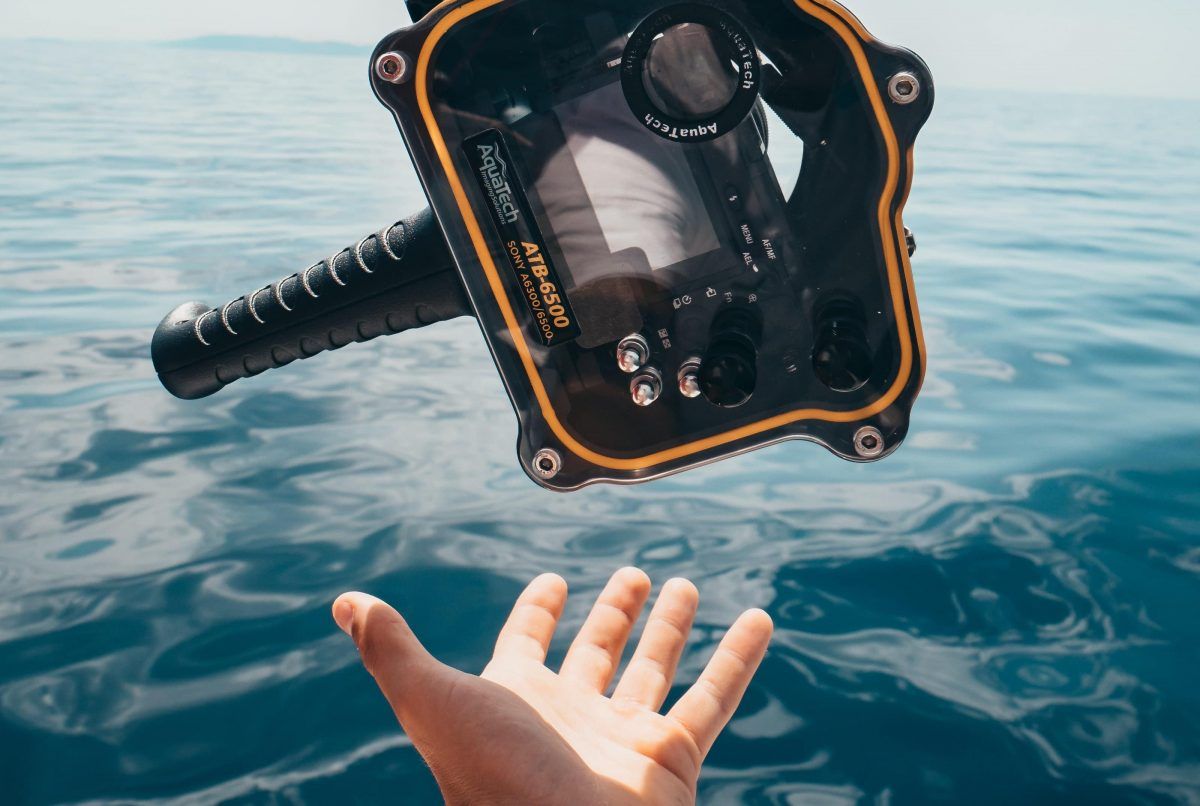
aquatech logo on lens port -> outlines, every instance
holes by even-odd
[[[665,136],[675,140],[711,139],[719,134],[719,128],[717,122],[690,127],[681,128],[666,123],[648,113],[644,118],[645,125],[653,131],[660,132]]]
[[[521,215],[515,202],[508,177],[508,165],[500,155],[495,145],[489,144],[479,144],[480,171],[485,186],[500,218],[508,224],[516,223]]]

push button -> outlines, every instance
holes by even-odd
[[[635,404],[642,407],[649,407],[661,398],[663,390],[662,375],[653,368],[648,368],[634,377],[630,387],[631,396]]]
[[[631,374],[638,372],[649,361],[650,351],[648,343],[644,337],[639,334],[632,334],[621,341],[618,346],[616,354],[618,366],[624,373]]]
[[[678,375],[680,393],[686,398],[691,399],[699,398],[702,394],[700,375],[701,359],[691,359],[682,366]]]

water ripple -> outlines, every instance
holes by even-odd
[[[768,608],[778,624],[778,640],[728,733],[715,748],[700,791],[705,802],[1200,802],[1200,710],[1194,692],[1200,587],[1200,433],[1196,413],[1200,293],[1195,222],[1200,215],[1197,105],[1046,97],[1000,98],[945,91],[921,149],[920,180],[906,215],[922,241],[917,263],[930,368],[908,446],[881,466],[842,465],[810,445],[785,445],[638,489],[590,489],[565,498],[536,490],[516,467],[514,418],[475,324],[463,320],[314,359],[197,404],[172,401],[156,387],[146,341],[162,314],[186,298],[218,300],[289,272],[424,203],[389,120],[373,103],[358,59],[192,53],[184,63],[156,47],[96,47],[77,83],[61,85],[59,46],[11,44],[8,61],[26,67],[22,83],[0,82],[0,285],[0,776],[15,802],[380,801],[402,791],[417,803],[437,797],[424,764],[395,728],[327,611],[343,589],[367,589],[398,603],[436,655],[478,671],[508,605],[527,579],[547,569],[565,574],[574,591],[551,656],[557,658],[611,570],[624,563],[697,580],[704,599],[676,693],[699,673],[729,620],[748,605]],[[312,126],[312,108],[343,125]]]

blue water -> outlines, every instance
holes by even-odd
[[[916,270],[929,344],[930,374],[907,448],[880,466],[845,465],[811,445],[786,445],[638,489],[595,488],[566,498],[540,491],[516,468],[514,419],[474,323],[464,320],[314,360],[202,403],[175,402],[159,389],[148,362],[148,336],[164,313],[183,299],[223,300],[285,274],[424,204],[392,122],[368,92],[364,59],[87,46],[5,43],[0,95],[0,802],[150,801],[430,802],[437,790],[327,613],[342,590],[364,588],[397,603],[439,657],[478,672],[512,597],[541,570],[563,573],[575,593],[560,637],[570,635],[609,572],[625,563],[696,580],[705,599],[680,681],[694,679],[725,625],[745,606],[768,608],[780,628],[769,658],[706,769],[700,793],[706,802],[1200,803],[1200,104],[946,91],[920,147],[918,180],[907,217],[921,241]]]

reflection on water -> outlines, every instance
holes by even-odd
[[[368,93],[361,60],[98,47],[76,82],[59,81],[60,45],[10,45],[0,85],[0,525],[0,779],[15,802],[177,798],[185,802],[433,798],[432,782],[327,616],[329,602],[344,589],[365,588],[399,604],[435,653],[464,668],[480,669],[508,604],[526,579],[545,569],[564,573],[575,591],[563,634],[581,621],[588,598],[621,563],[697,580],[705,598],[681,679],[694,678],[727,622],[744,606],[765,606],[778,620],[778,640],[735,723],[715,750],[701,792],[711,802],[1009,801],[1200,801],[1200,708],[1195,693],[1200,585],[1199,262],[1200,108],[1190,104],[1048,97],[1008,99],[946,92],[920,152],[921,179],[908,216],[923,244],[917,266],[932,367],[909,447],[881,466],[844,465],[808,445],[783,446],[639,489],[593,489],[566,498],[538,491],[515,466],[513,416],[472,322],[457,322],[318,359],[200,404],[173,401],[157,388],[147,357],[148,336],[162,314],[184,298],[220,299],[292,270],[423,203],[389,119]]]

